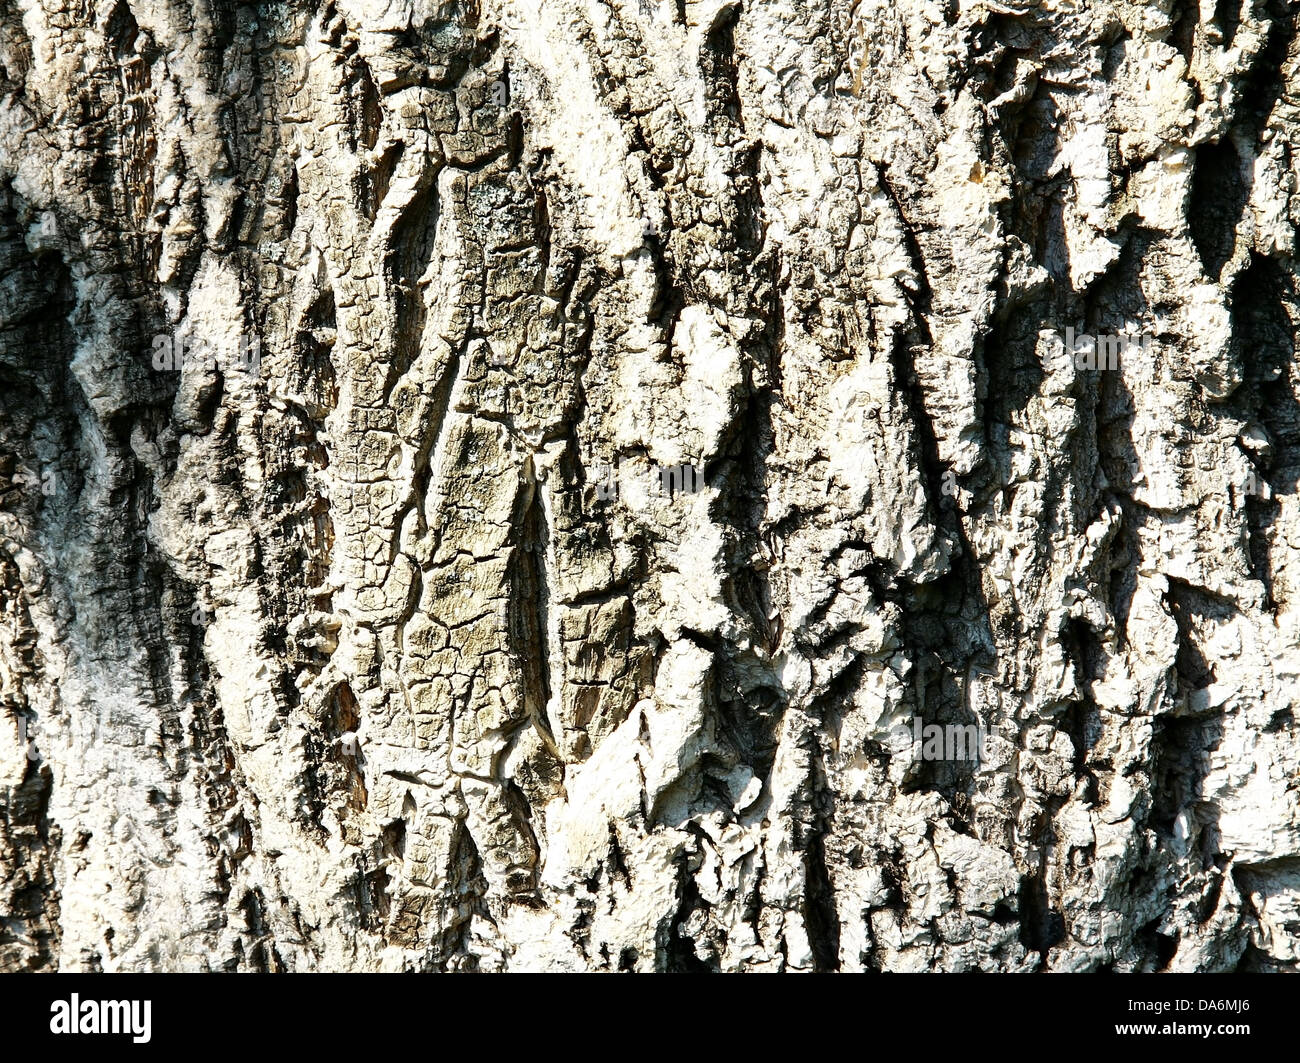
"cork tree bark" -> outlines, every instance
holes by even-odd
[[[284,0],[0,0],[0,970],[1279,970],[1300,964],[1300,759],[1295,712],[1300,661],[1300,369],[1296,357],[1300,15],[1283,0],[979,0]]]

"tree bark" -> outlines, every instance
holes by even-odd
[[[1278,970],[1300,965],[1300,755],[1294,706],[1300,665],[1300,369],[1296,357],[1300,15],[1283,0],[1113,1],[797,0],[294,0],[0,0],[0,970]]]

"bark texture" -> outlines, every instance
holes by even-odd
[[[1300,365],[1296,360],[1300,62],[1297,7],[1278,0],[858,0],[296,0],[0,0],[0,968],[90,970],[1273,970],[1300,966]],[[988,734],[982,759],[914,757],[896,736],[973,726]],[[1146,334],[1109,368],[1074,354],[1066,333]]]

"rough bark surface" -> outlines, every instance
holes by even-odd
[[[7,970],[1274,970],[1300,966],[1300,493],[1300,363],[1296,362],[1300,61],[1297,7],[1277,0],[982,0],[331,0],[0,0],[0,968]],[[914,757],[894,739],[935,726],[986,731],[985,759]],[[1146,333],[1109,369],[1070,354],[1065,333]],[[260,348],[260,362],[178,357],[185,340]]]

